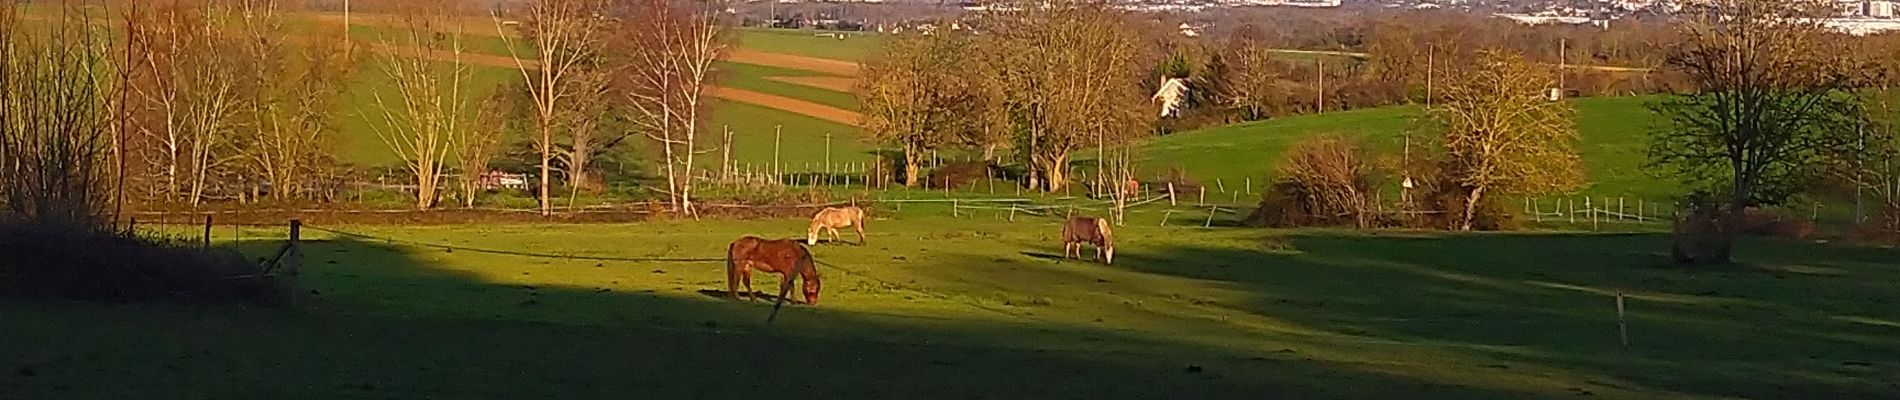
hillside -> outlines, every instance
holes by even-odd
[[[1158,138],[1145,146],[1140,155],[1144,176],[1154,176],[1180,167],[1190,177],[1213,185],[1217,179],[1227,182],[1243,182],[1250,177],[1258,187],[1264,182],[1289,146],[1300,139],[1323,133],[1333,133],[1362,138],[1371,144],[1396,156],[1401,156],[1407,130],[1421,133],[1414,137],[1414,151],[1431,130],[1421,108],[1413,105],[1381,108],[1282,118],[1185,132]],[[1617,97],[1613,98],[1585,98],[1573,100],[1578,113],[1578,128],[1582,137],[1581,150],[1587,183],[1581,194],[1597,196],[1622,196],[1660,200],[1677,193],[1675,186],[1666,180],[1647,176],[1642,171],[1647,143],[1646,132],[1653,118],[1644,105],[1653,97]]]

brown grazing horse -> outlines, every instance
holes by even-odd
[[[1081,249],[1083,244],[1091,244],[1097,247],[1097,258],[1101,260],[1106,264],[1112,264],[1114,252],[1113,235],[1107,220],[1098,218],[1077,216],[1068,218],[1063,227],[1062,238],[1064,245],[1064,258],[1072,257],[1081,259]]]
[[[847,227],[855,228],[859,241],[859,245],[865,244],[864,220],[865,214],[861,208],[854,206],[847,206],[838,208],[828,207],[817,213],[812,219],[808,228],[807,245],[816,245],[819,237],[819,231],[823,229],[828,230],[833,242],[839,241],[839,234],[836,228]]]
[[[728,262],[728,291],[735,296],[740,296],[739,286],[742,281],[746,290],[742,293],[750,300],[756,300],[751,283],[751,270],[756,269],[763,272],[781,274],[779,297],[775,309],[784,302],[792,286],[794,274],[802,278],[802,289],[806,305],[817,305],[821,286],[820,278],[809,250],[803,245],[792,239],[768,240],[753,236],[745,236],[729,245]]]

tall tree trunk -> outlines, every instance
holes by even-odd
[[[553,118],[544,111],[540,127],[541,132],[540,151],[541,156],[539,169],[540,173],[539,195],[538,193],[541,212],[543,216],[551,215],[550,185],[551,173],[550,161],[551,155],[551,138]]]
[[[923,158],[922,149],[907,144],[903,150],[905,174],[905,187],[916,187],[919,181],[920,167]]]
[[[1465,202],[1464,212],[1461,217],[1460,230],[1465,231],[1471,231],[1474,225],[1477,209],[1481,201],[1483,193],[1485,190],[1485,186],[1478,186],[1471,191]]]
[[[583,189],[589,188],[589,182],[587,178],[587,166],[590,161],[591,145],[584,141],[576,141],[573,145],[572,153],[570,154],[567,174],[571,185],[575,193]]]
[[[1746,217],[1748,194],[1752,187],[1746,183],[1744,179],[1738,179],[1733,188],[1729,202],[1729,209],[1724,223],[1717,227],[1719,234],[1719,242],[1714,250],[1714,254],[1709,255],[1714,263],[1721,264],[1728,264],[1732,262],[1733,247],[1736,242]]]

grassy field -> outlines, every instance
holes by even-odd
[[[821,34],[840,34],[836,32],[805,30],[771,29],[764,28],[740,28],[737,35],[737,42],[740,46],[761,51],[845,61],[864,61],[876,50],[883,39],[879,34],[856,32],[843,32],[844,40],[835,37],[817,36]]]
[[[1331,133],[1361,138],[1373,146],[1397,154],[1402,153],[1405,132],[1416,131],[1415,146],[1431,132],[1421,108],[1400,106],[1291,117],[1184,132],[1155,139],[1141,150],[1142,165],[1149,174],[1162,173],[1179,167],[1195,179],[1211,182],[1218,178],[1230,183],[1250,178],[1257,184],[1265,179],[1282,159],[1282,153],[1293,143],[1316,134]],[[1578,111],[1577,126],[1582,138],[1580,149],[1588,183],[1581,193],[1591,195],[1663,199],[1678,193],[1671,181],[1646,176],[1642,170],[1648,141],[1647,131],[1654,116],[1643,106],[1651,97],[1576,98],[1573,103]]]
[[[943,211],[913,204],[893,220],[871,220],[870,246],[819,246],[825,290],[820,307],[790,306],[773,326],[762,324],[770,306],[725,299],[721,263],[539,258],[478,252],[491,249],[609,258],[720,258],[725,242],[741,234],[801,235],[802,220],[672,221],[624,225],[543,225],[376,227],[309,225],[303,305],[295,311],[199,306],[0,302],[0,398],[423,398],[730,397],[735,393],[801,398],[1641,398],[1892,398],[1899,395],[1900,273],[1892,249],[1754,240],[1741,247],[1746,267],[1711,271],[1665,268],[1662,236],[1565,234],[1464,235],[1130,226],[1117,229],[1123,238],[1115,266],[1058,260],[1055,219],[946,218]],[[281,229],[251,229],[236,246],[259,257],[273,247]],[[1628,292],[1630,347],[1619,345],[1613,293]],[[448,251],[411,242],[463,246]],[[338,236],[327,228],[376,237]]]

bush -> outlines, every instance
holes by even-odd
[[[948,188],[955,189],[969,186],[989,176],[989,164],[979,161],[957,161],[943,164],[930,172],[925,182],[925,187],[939,189]]]
[[[115,301],[243,302],[265,304],[282,304],[291,295],[278,279],[259,276],[261,267],[246,261],[240,253],[226,249],[203,249],[180,243],[128,235],[65,229],[37,229],[22,225],[0,226],[0,296]]]
[[[1378,190],[1379,172],[1368,149],[1356,141],[1334,135],[1320,135],[1297,143],[1290,149],[1280,167],[1278,180],[1269,187],[1259,207],[1248,220],[1253,224],[1279,227],[1296,226],[1331,226],[1348,225],[1369,229],[1377,218],[1371,210],[1371,194]]]
[[[1444,172],[1444,167],[1439,160],[1423,159],[1405,167],[1414,184],[1410,202],[1402,206],[1412,212],[1398,219],[1397,225],[1423,229],[1441,229],[1456,230],[1465,208],[1464,203],[1469,194],[1469,190],[1456,182],[1454,177]],[[1486,196],[1476,208],[1472,226],[1473,230],[1496,231],[1522,229],[1523,221],[1507,199],[1495,196]]]
[[[1815,225],[1812,220],[1798,216],[1780,212],[1752,208],[1744,211],[1742,234],[1752,236],[1789,238],[1802,239],[1810,237],[1815,233]]]

